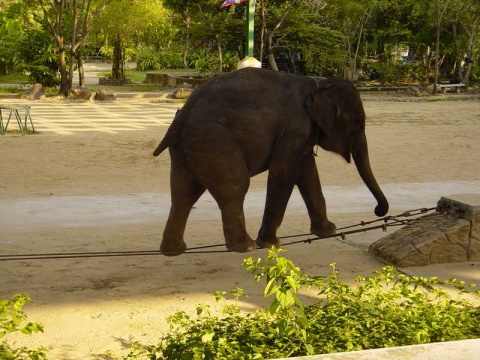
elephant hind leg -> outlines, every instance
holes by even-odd
[[[226,248],[235,252],[245,252],[255,249],[255,244],[246,232],[243,208],[243,202],[250,183],[250,175],[245,156],[245,150],[230,131],[221,126],[207,126],[203,123],[198,122],[188,127],[182,135],[190,140],[181,146],[185,155],[185,162],[193,177],[196,181],[207,189],[216,201],[221,211]]]
[[[195,172],[195,177],[203,184],[204,184],[216,201],[221,211],[224,236],[227,249],[234,252],[247,252],[256,249],[255,243],[249,235],[246,230],[245,220],[243,207],[245,196],[248,190],[250,182],[250,175],[241,148],[234,141],[223,143],[217,143],[215,147],[209,149],[207,156],[199,151],[189,152],[189,162],[192,164],[202,164],[202,167]]]
[[[184,166],[175,150],[170,150],[171,158],[171,199],[172,203],[169,216],[166,225],[163,235],[163,239],[159,250],[166,256],[176,256],[184,253],[187,247],[184,241],[184,233],[188,217],[193,206],[205,191],[205,187],[194,180],[192,176]]]

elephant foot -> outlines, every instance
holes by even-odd
[[[319,237],[326,237],[335,234],[337,228],[335,224],[327,220],[327,224],[320,226],[316,226],[312,224],[310,230],[311,232]]]
[[[160,247],[160,251],[163,255],[168,256],[177,256],[182,254],[186,251],[187,247],[186,243],[182,241],[181,243],[177,244],[165,244],[163,241]]]
[[[281,246],[279,239],[275,236],[272,237],[264,238],[257,238],[256,243],[259,248],[263,248],[270,249],[272,246],[279,247]]]
[[[257,249],[257,245],[256,244],[253,240],[249,239],[248,241],[240,243],[226,243],[226,246],[229,251],[240,253],[244,253],[252,251]]]

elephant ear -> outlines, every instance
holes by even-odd
[[[307,112],[309,116],[313,121],[319,125],[322,130],[326,135],[330,135],[335,125],[336,120],[339,116],[339,109],[335,102],[331,97],[326,94],[326,89],[320,89],[307,96],[305,103],[305,107]]]

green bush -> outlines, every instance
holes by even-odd
[[[232,52],[225,52],[223,55],[223,67],[222,67],[224,72],[230,72],[235,70],[238,68],[238,64],[240,60],[237,54]]]
[[[217,52],[209,52],[203,49],[196,51],[192,52],[189,59],[191,67],[200,72],[219,72],[219,58]],[[222,71],[229,72],[237,69],[238,63],[240,60],[237,54],[233,52],[224,52],[222,55]]]
[[[17,69],[29,75],[31,83],[39,83],[46,87],[54,87],[60,84],[60,77],[58,60],[56,54],[56,50],[52,43],[50,38],[45,36],[45,32],[40,29],[32,28],[25,32],[19,41],[18,56],[21,62]]]
[[[156,49],[149,47],[140,47],[137,51],[136,58],[137,70],[142,71],[152,70],[156,70],[160,68],[160,58],[159,53]]]
[[[172,330],[155,345],[134,344],[126,359],[261,359],[298,356],[417,344],[474,338],[480,337],[480,308],[461,298],[461,293],[467,291],[478,296],[480,292],[471,290],[474,285],[466,286],[463,282],[455,280],[441,281],[436,278],[410,277],[399,273],[388,265],[371,277],[358,276],[356,286],[347,285],[339,280],[339,274],[333,264],[331,274],[324,276],[310,276],[304,273],[291,261],[278,255],[283,250],[271,250],[265,260],[249,258],[243,262],[248,272],[254,273],[256,282],[265,279],[264,297],[272,298],[269,308],[243,314],[236,304],[225,307],[223,317],[212,316],[207,306],[197,307],[197,317],[193,318],[183,312],[179,312],[168,319]],[[306,306],[302,302],[299,293],[304,287],[315,288],[320,298],[315,304]],[[459,293],[454,300],[443,287],[452,288]],[[236,300],[245,295],[241,289],[235,289],[232,294]],[[216,296],[221,301],[225,293],[219,291]]]
[[[203,49],[191,52],[189,60],[191,67],[200,72],[218,72],[218,56],[207,51]]]
[[[428,83],[428,69],[425,69],[421,62],[402,62],[389,59],[382,62],[375,62],[367,61],[362,64],[361,74],[364,80],[368,80],[371,73],[375,70],[380,74],[380,81],[384,84],[409,83],[419,83],[423,84]]]
[[[26,315],[22,309],[26,303],[31,303],[32,301],[28,295],[19,294],[15,294],[8,300],[0,300],[0,339],[10,333],[19,332],[29,335],[36,332],[43,332],[43,325],[36,323],[30,323],[24,324],[26,319]],[[42,348],[34,350],[30,350],[24,347],[15,349],[13,349],[8,345],[1,341],[0,346],[0,359],[5,360],[22,360],[26,359],[37,360],[46,359],[46,351]]]
[[[156,49],[152,47],[139,47],[137,50],[136,60],[137,64],[137,70],[142,71],[164,69],[174,69],[183,67],[183,58],[181,53],[174,52],[168,51],[161,51]]]
[[[175,69],[184,68],[183,56],[181,53],[169,51],[164,51],[160,53],[160,68],[167,69]]]

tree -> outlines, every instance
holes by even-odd
[[[58,66],[56,60],[55,50],[52,44],[51,38],[45,35],[49,30],[48,26],[43,19],[43,14],[40,8],[34,3],[28,1],[9,1],[0,12],[0,42],[2,45],[0,49],[0,64],[6,72],[16,71],[28,73],[32,81],[39,82],[46,86],[58,86]]]
[[[366,25],[375,14],[379,5],[379,0],[367,0],[359,2],[356,4],[349,4],[348,8],[352,11],[349,15],[344,18],[349,25],[342,27],[347,30],[345,38],[347,42],[347,50],[349,54],[350,63],[348,75],[349,80],[352,81],[356,80],[357,76],[357,65],[360,48],[364,34]]]
[[[188,67],[188,58],[191,47],[191,30],[190,30],[192,21],[191,20],[191,0],[164,0],[164,4],[167,8],[171,9],[175,18],[180,20],[180,25],[179,23],[178,28],[183,30],[179,30],[178,35],[180,35],[181,41],[184,45],[183,58],[185,68]]]
[[[68,92],[72,85],[72,79],[68,77],[67,66],[65,52],[63,29],[63,14],[65,6],[65,0],[55,0],[48,3],[44,0],[37,0],[44,13],[45,18],[53,33],[55,44],[57,50],[60,75],[60,88],[59,93],[67,97]]]
[[[455,69],[456,75],[456,80],[465,84],[468,89],[469,86],[471,73],[478,43],[478,38],[480,34],[480,2],[473,0],[462,0],[464,1],[454,0],[454,9],[452,25],[452,31],[456,53]]]
[[[12,17],[7,13],[3,11],[0,11],[0,42],[3,44],[0,48],[0,75],[5,75],[13,70],[18,60],[16,53],[16,43],[23,33],[23,29],[21,23],[16,19]]]
[[[125,0],[110,0],[107,5],[99,15],[95,19],[94,26],[98,34],[102,36],[105,45],[113,47],[112,77],[115,79],[124,79],[125,52],[127,47],[135,44],[135,38],[137,42],[147,33],[152,33],[168,24],[168,12],[163,6],[161,0],[139,0],[135,1]]]
[[[463,16],[460,19],[460,23],[466,33],[468,37],[465,60],[466,64],[466,69],[463,75],[462,80],[465,84],[468,89],[470,81],[470,76],[474,60],[477,56],[476,55],[476,51],[478,48],[478,40],[480,36],[480,4],[476,1],[471,0],[465,2],[465,7],[462,13]]]
[[[275,39],[288,16],[290,12],[297,4],[298,0],[284,1],[276,1],[260,0],[259,3],[261,15],[262,39],[262,53],[261,58],[263,58],[263,49],[265,49],[270,65],[273,70],[278,71],[278,68],[275,59],[274,48],[275,50]]]
[[[104,6],[102,0],[98,0],[96,9],[92,11],[92,0],[37,0],[44,14],[45,19],[52,31],[56,46],[60,75],[60,84],[59,95],[67,96],[72,86],[74,65],[76,60],[78,62],[80,71],[80,85],[83,85],[84,80],[81,56],[77,50],[85,43],[88,33],[88,28],[90,17],[99,13]]]
[[[437,92],[439,76],[440,49],[440,39],[442,23],[449,6],[451,0],[434,0],[434,11],[436,22],[436,31],[435,54],[435,72],[434,79],[433,92],[435,93]]]
[[[204,0],[200,1],[180,0],[164,0],[165,4],[175,13],[180,22],[178,35],[183,48],[184,60],[185,66],[195,63],[199,68],[221,72],[225,69],[230,69],[232,65],[225,60],[225,55],[234,54],[229,58],[238,60],[240,53],[239,49],[243,44],[244,35],[245,4],[241,4],[223,9],[220,8],[221,2],[217,0]],[[215,62],[214,68],[212,68],[213,62]],[[215,56],[211,55],[214,51]]]
[[[295,63],[292,59],[302,56],[304,60],[308,60],[307,71],[314,71],[315,73],[330,72],[333,67],[338,67],[344,55],[341,46],[343,35],[327,21],[327,13],[330,6],[326,1],[320,0],[259,0],[257,9],[260,19],[260,59],[267,59],[272,69],[277,70],[276,57],[281,53],[287,54],[291,62],[291,67],[295,69]]]

